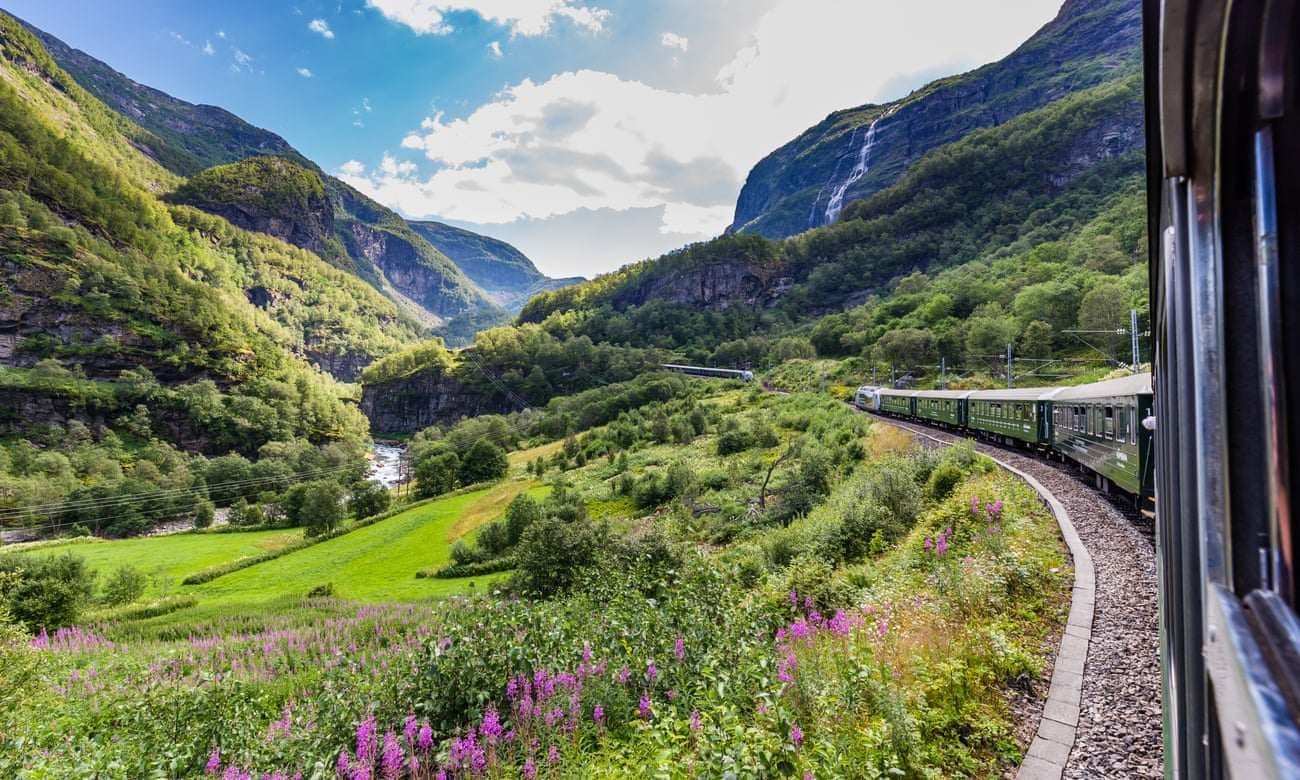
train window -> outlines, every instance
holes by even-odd
[[[1104,428],[1103,432],[1104,438],[1111,440],[1115,440],[1115,411],[1113,406],[1106,406],[1104,409]]]
[[[1129,410],[1131,423],[1129,430],[1129,437],[1130,443],[1135,444],[1137,443],[1137,429],[1139,424],[1139,420],[1137,414],[1136,406],[1130,406]]]
[[[1123,442],[1128,439],[1128,433],[1129,417],[1127,407],[1121,406],[1116,409],[1116,441]]]

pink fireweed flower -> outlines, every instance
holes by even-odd
[[[356,734],[356,756],[359,763],[369,766],[373,761],[378,746],[376,737],[377,727],[375,715],[372,711],[359,725]]]
[[[678,663],[684,661],[685,654],[684,643],[684,638],[679,634],[675,641],[674,654]]]
[[[698,732],[700,729],[700,715],[698,710],[693,710],[690,717],[690,727],[692,731]]]
[[[499,718],[494,706],[490,706],[483,716],[482,724],[479,729],[479,733],[491,743],[496,741],[501,735],[503,730],[500,723]]]
[[[551,745],[548,752],[548,762],[553,765],[560,762],[560,757],[558,749],[556,745]]]
[[[398,780],[404,767],[404,755],[393,732],[387,731],[383,741],[383,751],[381,761],[381,777],[385,780]]]
[[[214,747],[206,766],[206,773],[210,775],[216,775],[220,772],[221,766],[221,762],[219,754],[219,748]]]
[[[924,544],[924,547],[927,553],[928,553],[932,550],[933,544],[930,537],[926,537]]]
[[[977,495],[972,495],[972,508],[973,514],[978,516],[980,509],[980,504]]]
[[[415,714],[408,714],[405,721],[404,735],[408,748],[415,746],[418,731],[418,727]]]
[[[431,727],[426,721],[420,727],[417,746],[419,751],[426,754],[432,749],[433,741]]]
[[[616,682],[626,685],[630,678],[630,668],[625,664],[616,675]]]
[[[654,661],[652,660],[648,663],[647,676],[649,685],[653,686],[657,676],[657,670]]]
[[[790,734],[791,739],[796,749],[800,749],[802,746],[804,734],[798,725],[792,725]]]
[[[791,604],[797,606],[798,602],[798,598],[796,590],[792,589],[789,594],[789,599]]]
[[[941,556],[947,551],[947,540],[942,534],[939,538],[935,551],[937,556]]]
[[[525,761],[523,768],[523,776],[526,778],[535,778],[537,773],[536,767],[531,757]]]
[[[340,780],[347,780],[351,777],[349,753],[346,749],[339,755],[336,764],[336,773]]]
[[[641,717],[648,719],[651,714],[650,701],[647,695],[642,695],[639,702],[638,711]]]
[[[595,724],[599,726],[603,725],[605,714],[604,710],[601,704],[597,703],[594,707],[592,716]]]

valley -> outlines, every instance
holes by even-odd
[[[0,775],[25,778],[981,777],[1012,773],[1028,751],[1025,716],[1043,690],[1070,607],[1073,568],[1057,527],[1034,493],[965,443],[933,451],[847,404],[860,383],[957,389],[1084,383],[1128,372],[1150,358],[1140,21],[1134,0],[1066,1],[1055,19],[1001,61],[935,81],[894,100],[842,108],[756,162],[722,234],[606,273],[551,279],[512,244],[431,218],[409,219],[296,150],[289,141],[217,107],[192,104],[140,83],[47,33],[0,12],[0,528],[30,541],[0,545]],[[662,368],[673,363],[751,370],[755,382],[694,379]],[[148,537],[159,524],[189,530]]]

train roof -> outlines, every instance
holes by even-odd
[[[885,387],[880,387],[879,392],[883,395],[890,395],[904,397],[910,397],[918,395],[920,391],[908,389],[897,389]]]
[[[929,391],[918,391],[919,397],[949,399],[960,399],[965,398],[975,392],[971,390],[933,390]]]
[[[1095,383],[1060,388],[1061,392],[1055,397],[1057,401],[1111,396],[1150,395],[1152,390],[1150,373],[1143,373]]]
[[[1056,387],[1033,387],[1029,388],[1009,388],[971,391],[967,397],[972,400],[1015,401],[1036,401],[1053,399],[1064,388]]]

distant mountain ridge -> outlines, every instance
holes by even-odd
[[[846,203],[867,197],[891,185],[928,151],[958,140],[976,129],[994,127],[1068,95],[1140,70],[1140,0],[1067,0],[1056,17],[1006,58],[961,75],[938,80],[886,105],[867,105],[836,112],[760,161],[750,172],[738,198],[731,230],[782,239],[829,223],[838,217]]]
[[[503,241],[435,221],[409,221],[410,226],[449,258],[499,305],[516,314],[527,300],[540,291],[556,289],[586,281],[583,277],[553,279],[542,274],[529,258],[512,245]]]
[[[205,171],[207,187],[220,189],[227,201],[191,190],[180,199],[246,228],[271,234],[320,255],[333,265],[354,273],[391,298],[410,315],[433,327],[464,313],[493,323],[506,319],[506,309],[517,311],[532,291],[551,289],[577,280],[549,280],[513,247],[499,259],[489,250],[469,258],[473,273],[467,273],[397,214],[320,169],[279,135],[255,126],[220,107],[192,104],[137,82],[82,51],[73,48],[48,33],[19,20],[43,45],[57,64],[103,103],[154,136],[136,147],[178,175],[190,177]],[[260,191],[231,199],[233,189],[216,186],[218,177],[253,175],[247,170],[224,168],[257,157],[280,157],[320,178],[333,214],[316,213],[313,230],[300,224],[304,213],[275,213]],[[509,246],[463,230],[455,245]],[[514,268],[525,267],[530,281],[494,287],[498,279],[509,279]],[[299,231],[282,234],[274,226],[298,225]],[[485,289],[475,283],[476,277],[489,281]]]

